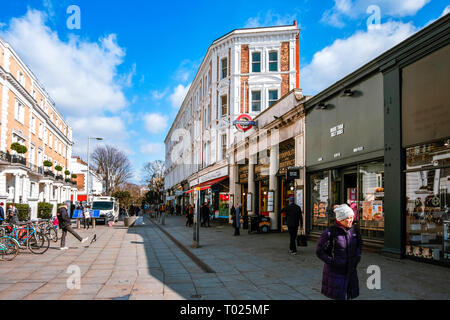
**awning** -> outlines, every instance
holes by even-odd
[[[221,181],[222,181],[229,177],[227,176],[223,176],[225,177],[218,178],[205,182],[202,183],[194,187],[193,188],[193,189],[187,191],[184,193],[189,193],[194,191],[196,188],[200,188],[200,190],[206,190],[211,188],[211,186]]]

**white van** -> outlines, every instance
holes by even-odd
[[[111,221],[117,222],[119,217],[119,201],[112,197],[101,196],[99,197],[94,197],[92,203],[91,210],[100,210],[99,218],[97,218],[97,221],[101,221],[105,222],[105,224]]]

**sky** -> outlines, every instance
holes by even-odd
[[[236,28],[290,25],[296,20],[300,28],[300,86],[307,95],[315,95],[450,11],[450,3],[444,0],[364,0],[228,1],[158,1],[138,0],[116,1],[94,0],[0,0],[0,37],[10,43],[23,60],[28,65],[55,102],[57,107],[73,130],[74,143],[73,154],[87,159],[87,140],[89,136],[103,138],[103,142],[91,141],[91,151],[98,145],[110,144],[123,151],[129,158],[134,170],[133,183],[142,183],[142,169],[145,163],[155,160],[164,160],[164,140],[201,62],[212,42]]]

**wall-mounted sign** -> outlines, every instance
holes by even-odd
[[[256,123],[250,116],[245,114],[241,114],[234,122],[233,120],[233,125],[235,125],[238,130],[245,132],[249,130],[254,126],[256,125]]]
[[[247,196],[247,210],[248,212],[252,212],[253,211],[252,208],[252,193],[249,193],[245,196]]]
[[[344,133],[344,125],[342,124],[339,125],[334,127],[330,129],[330,133],[331,137],[336,137],[334,136],[340,135]]]
[[[359,152],[364,150],[364,147],[362,146],[358,147],[357,147],[353,149],[353,151],[354,153]]]
[[[267,207],[268,212],[273,212],[274,210],[274,191],[269,191],[268,194],[268,198],[267,198],[268,200],[267,205],[268,203]]]
[[[296,167],[292,167],[287,169],[286,178],[287,181],[291,181],[296,179],[300,179],[300,168]]]

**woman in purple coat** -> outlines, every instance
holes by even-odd
[[[354,299],[359,296],[359,286],[357,274],[357,266],[360,261],[362,244],[361,236],[359,230],[353,226],[354,212],[348,205],[345,204],[335,207],[336,220],[334,225],[326,230],[321,236],[316,249],[316,255],[325,263],[323,271],[322,288],[321,293],[329,298],[339,300],[347,300]]]

